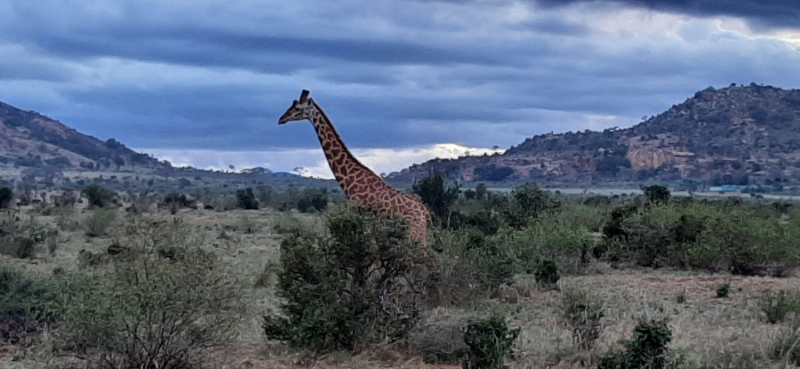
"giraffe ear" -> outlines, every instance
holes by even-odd
[[[307,102],[310,91],[306,90],[302,90],[301,96],[299,101],[302,103],[303,103]]]

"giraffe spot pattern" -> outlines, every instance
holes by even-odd
[[[332,124],[316,104],[312,103],[313,112],[309,115],[317,133],[328,162],[337,181],[344,191],[349,200],[367,207],[380,214],[397,214],[405,218],[409,225],[409,239],[427,246],[427,229],[430,222],[430,214],[426,206],[414,196],[400,192],[392,188],[370,170],[357,162],[346,148],[334,129]]]

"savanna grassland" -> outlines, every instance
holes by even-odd
[[[800,262],[800,209],[792,202],[756,198],[708,200],[672,196],[664,186],[650,186],[641,195],[587,196],[546,192],[533,185],[521,185],[509,193],[491,192],[485,186],[464,190],[449,185],[436,174],[413,187],[434,213],[429,251],[405,240],[403,220],[377,217],[321,189],[279,191],[263,187],[218,194],[150,193],[115,192],[95,183],[77,191],[51,191],[33,201],[8,188],[0,193],[0,366],[14,368],[497,368],[774,368],[793,367],[800,359],[800,282],[793,272]]]

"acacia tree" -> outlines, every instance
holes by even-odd
[[[447,187],[445,175],[435,170],[430,176],[422,179],[418,182],[413,184],[412,188],[414,193],[420,196],[421,200],[430,208],[435,218],[442,222],[447,220],[451,212],[452,206],[458,198],[459,194],[459,187],[456,182],[453,187]]]

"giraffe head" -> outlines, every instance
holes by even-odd
[[[284,124],[291,121],[298,121],[312,118],[313,111],[313,100],[308,97],[310,92],[307,90],[303,90],[299,100],[294,100],[292,106],[279,118],[279,124]]]

